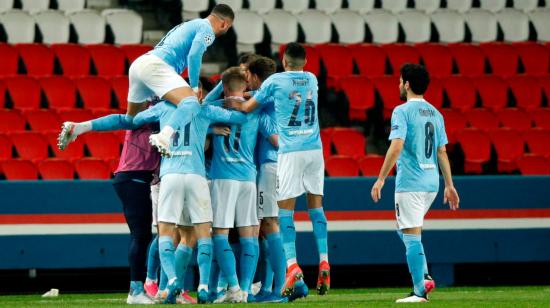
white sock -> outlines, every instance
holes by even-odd
[[[81,134],[86,133],[92,130],[92,125],[91,121],[85,121],[87,122],[76,123],[73,131],[74,135],[77,136]]]
[[[157,281],[155,278],[154,280],[147,277],[145,282],[146,284],[157,283]]]
[[[320,262],[324,261],[328,262],[328,254],[324,253],[323,253],[321,254],[320,255]]]
[[[239,285],[235,285],[237,286],[229,287],[230,292],[231,291],[232,292],[236,292],[240,290],[240,289]]]
[[[297,263],[297,259],[295,258],[289,258],[291,259],[287,259],[287,268],[291,266],[292,265]]]
[[[207,284],[199,284],[197,291],[205,290],[207,292],[209,291],[208,286]]]

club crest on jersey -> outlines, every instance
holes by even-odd
[[[208,34],[204,36],[204,40],[207,45],[211,45],[212,44],[214,40],[214,36],[210,34]]]

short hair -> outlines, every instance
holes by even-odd
[[[306,56],[306,50],[301,44],[292,42],[294,43],[290,43],[286,46],[285,53],[284,53],[288,63],[290,67],[296,67],[303,66],[305,62]]]
[[[224,71],[222,75],[222,79],[223,85],[229,89],[231,91],[236,91],[244,87],[246,87],[247,82],[245,74],[242,71],[239,67],[230,67]]]
[[[259,58],[261,56],[253,53],[248,52],[250,53],[245,53],[240,56],[238,60],[238,64],[240,65],[243,64],[248,65],[253,61]]]
[[[276,72],[276,65],[275,61],[270,58],[264,57],[260,57],[249,63],[248,70],[249,68],[250,73],[257,75],[262,82],[268,78],[268,77]]]
[[[400,70],[401,76],[403,83],[409,82],[410,87],[413,93],[417,95],[423,95],[426,91],[430,82],[430,78],[428,72],[423,65],[407,63],[402,66]]]
[[[232,21],[233,21],[235,17],[234,12],[230,6],[226,4],[218,4],[216,5],[215,5],[211,12],[211,14],[217,15],[218,17],[230,19]]]

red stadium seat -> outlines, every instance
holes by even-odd
[[[21,131],[25,130],[26,124],[25,118],[17,111],[15,110],[4,109],[0,109],[0,132],[8,132]]]
[[[113,45],[105,44],[98,44],[94,45],[87,45],[86,48],[90,51],[91,57],[98,75],[103,76],[117,76],[125,74],[126,62],[126,56],[123,50]]]
[[[377,45],[367,44],[350,45],[349,47],[353,57],[359,69],[360,74],[364,76],[373,77],[383,76],[386,71],[386,54],[384,50]]]
[[[550,129],[550,109],[546,108],[539,108],[541,109],[536,109],[531,112],[531,118],[534,122],[536,127],[547,129]]]
[[[480,174],[482,171],[482,164],[487,162],[490,160],[491,148],[491,143],[488,134],[480,130],[472,128],[468,128],[461,131],[457,132],[457,138],[464,153],[465,161],[464,171],[467,173],[473,173]]]
[[[115,135],[111,133],[89,133],[82,136],[89,151],[91,155],[95,158],[108,159],[112,159],[116,158],[120,156],[120,139]]]
[[[129,45],[121,45],[120,47],[123,51],[124,52],[129,64],[131,64],[135,59],[153,49],[153,46],[145,44],[131,44]]]
[[[374,106],[375,102],[375,93],[373,84],[367,77],[354,76],[342,78],[340,85],[349,102],[349,116],[350,120],[358,120],[363,121],[367,119],[366,111]]]
[[[497,43],[493,42],[491,43],[485,43],[480,45],[480,47],[488,59],[492,70],[492,74],[504,77],[514,76],[518,73],[519,56],[516,50],[512,45],[504,43]]]
[[[47,139],[51,149],[53,149],[56,158],[72,161],[72,160],[76,160],[84,157],[84,141],[82,137],[77,138],[76,140],[72,142],[63,150],[59,150],[57,144],[57,140],[59,132],[48,132],[43,134]]]
[[[78,175],[80,179],[108,179],[111,177],[111,173],[109,164],[100,159],[92,158],[85,158],[75,162],[75,168]]]
[[[10,137],[20,158],[25,159],[36,161],[42,160],[48,158],[48,142],[42,134],[34,132],[19,132],[10,134]]]
[[[403,64],[408,63],[420,63],[420,55],[418,51],[413,47],[408,45],[400,44],[387,44],[381,46],[387,54],[390,63],[392,67],[393,75],[396,76],[400,76],[400,69]]]
[[[520,42],[511,44],[513,45],[519,55],[524,68],[526,74],[531,75],[543,75],[548,74],[550,66],[550,51],[546,48],[543,45],[531,42]]]
[[[27,44],[16,44],[15,47],[18,51],[22,59],[26,69],[27,75],[38,76],[45,76],[52,75],[54,71],[54,53],[44,44],[29,43]]]
[[[8,136],[4,134],[0,134],[0,161],[1,161],[12,158],[12,149],[13,145],[11,140]]]
[[[59,76],[50,76],[39,79],[40,85],[45,96],[48,101],[48,106],[52,109],[75,108],[76,104],[76,87],[73,81],[67,77]]]
[[[0,76],[8,76],[17,74],[18,70],[18,66],[19,56],[17,49],[10,45],[4,43],[0,43],[0,59],[2,59],[2,65],[0,65]]]
[[[399,87],[399,81],[398,77],[392,76],[385,76],[383,77],[373,78],[374,85],[379,95],[383,102],[384,108],[384,119],[390,119],[393,109],[397,106],[402,103],[400,98]]]
[[[497,164],[497,168],[499,172],[511,172],[517,169],[516,160],[524,154],[524,142],[519,132],[506,128],[491,130],[490,135],[491,141],[495,148],[498,157]]]
[[[498,113],[498,117],[503,127],[512,129],[521,132],[528,130],[532,127],[532,123],[531,118],[525,111],[519,109],[513,108],[507,108],[502,110]]]
[[[464,114],[466,117],[470,126],[488,132],[486,131],[492,130],[498,128],[500,123],[498,118],[493,112],[483,109],[476,108],[465,112]]]
[[[327,87],[339,89],[339,79],[353,74],[353,59],[351,51],[346,46],[335,44],[323,44],[315,47],[318,51],[327,73]]]
[[[485,57],[482,51],[479,47],[475,45],[462,43],[456,44],[450,44],[449,47],[453,56],[458,67],[459,73],[463,76],[471,77],[480,76],[484,74],[485,70]]]
[[[477,98],[476,92],[474,84],[470,79],[466,77],[456,76],[453,76],[443,79],[443,85],[446,93],[451,103],[451,109],[453,109],[461,111],[465,111],[474,108]]]
[[[114,92],[118,102],[119,109],[126,109],[127,103],[129,85],[129,81],[127,76],[120,76],[111,78],[110,79],[111,86]]]
[[[61,66],[64,75],[70,77],[75,77],[89,75],[90,72],[91,56],[88,50],[80,45],[76,44],[52,44],[50,48],[52,49],[56,56]]]
[[[541,88],[548,102],[549,100],[550,102],[550,76],[543,76],[545,77],[541,77],[538,79],[539,85]]]
[[[521,109],[530,110],[540,107],[542,99],[542,95],[540,85],[537,79],[533,77],[529,76],[516,76],[508,79],[508,82],[516,101],[516,106]]]
[[[374,155],[369,155],[359,160],[359,165],[361,173],[364,176],[378,176],[384,161],[384,156]]]
[[[75,83],[81,98],[86,109],[95,110],[106,110],[110,109],[111,103],[111,86],[108,81],[101,77],[88,76],[76,79]]]
[[[59,131],[62,123],[58,116],[54,111],[50,110],[31,110],[33,111],[28,111],[24,113],[28,123],[29,123],[31,130],[39,132],[52,131]]]
[[[455,144],[457,141],[456,137],[456,133],[466,128],[467,124],[467,120],[463,114],[463,113],[454,110],[448,109],[442,109],[441,111],[444,118],[446,131],[449,144]]]
[[[434,78],[429,78],[431,79],[427,90],[424,96],[427,101],[436,108],[439,109],[442,107],[443,103],[443,87],[442,83],[440,79]]]
[[[318,51],[313,46],[307,45],[303,45],[306,51],[306,58],[307,62],[304,68],[304,71],[308,71],[312,73],[317,76],[319,76],[320,70],[320,56]],[[280,45],[279,50],[279,54],[281,60],[283,56],[285,51],[286,45],[282,44],[284,45]]]
[[[338,155],[343,155],[352,157],[357,159],[366,155],[366,139],[363,134],[357,131],[350,129],[335,129],[331,137],[332,143],[334,146]]]
[[[59,117],[62,122],[68,121],[75,122],[82,122],[87,121],[93,119],[93,116],[91,111],[90,110],[78,109],[72,109],[68,110],[59,110],[58,113]]]
[[[527,131],[523,133],[523,138],[527,145],[530,153],[543,156],[550,158],[550,131],[536,128],[537,129],[532,129]]]
[[[43,161],[38,164],[38,169],[43,180],[60,180],[73,179],[75,171],[73,165],[69,162],[65,160],[55,159],[50,159]]]
[[[422,60],[430,74],[430,76],[441,77],[446,77],[452,74],[453,66],[453,57],[449,48],[444,45],[431,43],[425,44],[419,44],[415,46],[420,53]]]
[[[38,180],[38,171],[35,165],[31,161],[27,160],[21,160],[17,159],[15,160],[7,160],[2,163],[2,169],[6,179],[11,180]]]
[[[517,160],[517,165],[522,175],[550,175],[550,160],[542,156],[527,154]]]
[[[41,97],[40,86],[36,79],[30,77],[24,76],[15,76],[4,79],[5,84],[9,95],[13,104],[13,108],[18,109],[38,109],[40,106],[40,101]]]
[[[490,75],[492,76],[487,76],[479,77],[472,79],[473,82],[481,98],[483,107],[496,111],[500,110],[506,107],[508,103],[508,83],[500,77]]]
[[[331,154],[331,149],[332,143],[331,145],[332,140],[331,138],[332,132],[333,131],[329,132],[325,129],[323,129],[320,131],[320,135],[323,147],[323,156],[325,159],[329,157]]]
[[[350,157],[344,156],[336,155],[328,158],[325,163],[325,166],[327,173],[330,177],[355,177],[359,176],[359,166],[356,160]]]
[[[0,80],[0,108],[4,108],[5,104],[6,90],[6,86],[2,80]]]

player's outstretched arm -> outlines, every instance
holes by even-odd
[[[444,197],[444,203],[448,202],[451,210],[457,210],[459,207],[460,198],[455,188],[453,183],[451,169],[446,150],[446,146],[439,147],[437,152],[439,165],[444,179],[445,184]]]
[[[381,169],[377,180],[373,186],[371,190],[371,197],[376,204],[381,198],[381,191],[384,184],[386,178],[398,159],[403,147],[404,143],[403,139],[396,138],[391,141],[391,144],[387,152],[383,165]]]
[[[229,98],[224,100],[224,107],[230,109],[237,110],[245,113],[249,113],[255,110],[259,105],[259,104],[255,98],[252,98],[244,102],[240,102]]]

